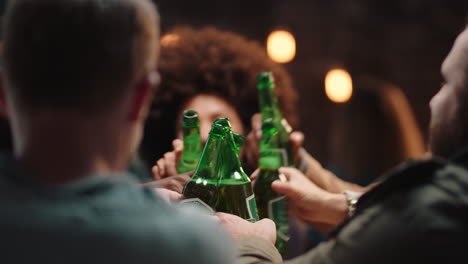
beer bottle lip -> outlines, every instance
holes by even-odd
[[[274,83],[274,78],[272,73],[270,72],[263,72],[257,75],[257,82],[258,80],[257,87],[259,89],[269,89],[274,88],[275,84]]]
[[[186,118],[190,118],[188,119],[194,118],[198,118],[198,114],[197,111],[189,109],[190,110],[185,110],[183,113],[183,117]]]
[[[185,110],[183,113],[183,119],[182,123],[183,127],[188,128],[192,128],[199,127],[199,123],[198,114],[195,110]]]
[[[260,81],[269,81],[273,82],[274,80],[274,78],[272,72],[262,72],[257,75],[257,80]]]
[[[209,133],[211,135],[223,138],[225,138],[225,137],[230,130],[230,128],[228,127],[223,126],[219,124],[214,123],[213,122],[212,127]]]
[[[226,127],[231,128],[231,126],[230,122],[228,118],[217,118],[219,119],[214,120],[213,124],[216,124],[222,126],[222,127]]]

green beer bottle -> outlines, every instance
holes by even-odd
[[[234,132],[231,130],[238,155],[239,155],[241,149],[245,140],[245,138],[244,136]],[[221,126],[229,128],[230,131],[231,127],[231,126],[228,118],[219,118],[215,120],[214,123],[217,124],[221,125]]]
[[[287,202],[286,197],[271,190],[271,183],[279,178],[278,169],[282,166],[294,166],[294,156],[292,150],[292,146],[289,139],[291,128],[283,117],[274,94],[274,80],[271,73],[262,73],[258,75],[258,86],[259,96],[262,119],[262,137],[260,141],[259,152],[260,152],[259,165],[260,170],[259,175],[255,183],[254,189],[260,218],[270,218],[276,223],[277,231],[277,239],[276,246],[284,257],[287,253],[287,242],[289,238],[288,213]]]
[[[218,185],[218,201],[216,207],[217,211],[234,214],[251,222],[254,222],[259,220],[254,194],[250,179],[244,171],[239,158],[238,153],[243,141],[243,136],[233,133],[228,122],[228,125],[224,127],[226,130],[226,141],[222,156],[222,163],[220,167],[220,179]]]
[[[183,112],[183,118],[182,123],[184,148],[177,166],[177,172],[182,173],[194,170],[198,163],[201,153],[202,148],[199,125],[200,126],[197,112],[193,110],[187,110]]]
[[[237,153],[240,157],[240,151],[242,147],[245,140],[245,137],[242,135],[232,132],[236,148],[237,152]]]
[[[220,164],[219,159],[224,148],[226,135],[226,131],[224,127],[217,124],[213,124],[196,170],[194,174],[184,187],[183,194],[186,199],[181,202],[181,206],[185,207],[190,206],[199,208],[213,214],[216,207],[216,203],[218,199],[218,194],[219,166]]]

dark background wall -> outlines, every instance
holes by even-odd
[[[297,56],[293,61],[285,65],[293,77],[300,94],[301,130],[307,135],[305,144],[308,150],[321,160],[326,160],[330,118],[339,106],[329,101],[324,94],[323,80],[326,73],[331,67],[338,66],[345,67],[352,75],[369,74],[392,82],[401,87],[410,100],[420,126],[425,132],[429,122],[429,112],[428,103],[431,97],[438,89],[442,80],[439,71],[440,65],[456,36],[465,27],[465,18],[468,11],[468,1],[456,0],[399,0],[387,1],[365,0],[243,0],[229,1],[201,0],[197,1],[179,0],[156,0],[162,15],[162,25],[165,30],[177,24],[189,24],[195,26],[213,25],[222,29],[236,32],[264,43],[269,31],[279,27],[288,29],[295,35],[297,43]]]

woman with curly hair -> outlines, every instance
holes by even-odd
[[[144,138],[141,148],[141,156],[149,166],[153,165],[157,158],[161,157],[167,152],[172,150],[171,142],[176,137],[181,138],[180,120],[184,109],[193,109],[199,112],[202,141],[205,143],[212,121],[220,117],[229,117],[234,131],[244,135],[250,131],[251,117],[259,111],[256,84],[256,77],[259,72],[270,71],[274,74],[277,86],[276,91],[283,113],[292,126],[297,127],[298,119],[295,108],[297,100],[297,95],[289,75],[282,66],[273,62],[267,55],[264,48],[257,42],[249,40],[240,35],[230,32],[219,30],[213,27],[206,27],[198,30],[187,26],[178,26],[167,32],[161,39],[161,45],[159,71],[163,79],[153,102],[150,116],[147,121]],[[165,170],[171,174],[175,171],[175,164],[172,163],[160,166],[159,170]]]

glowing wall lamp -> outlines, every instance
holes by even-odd
[[[325,78],[325,91],[328,98],[332,101],[336,103],[342,103],[346,102],[351,98],[353,90],[352,79],[350,75],[346,70],[340,69],[331,69],[327,74]]]
[[[290,32],[283,30],[277,30],[272,32],[271,32],[267,39],[267,52],[270,58],[274,61],[280,63],[286,63],[291,61],[295,57],[296,53],[296,42],[294,36]]]

